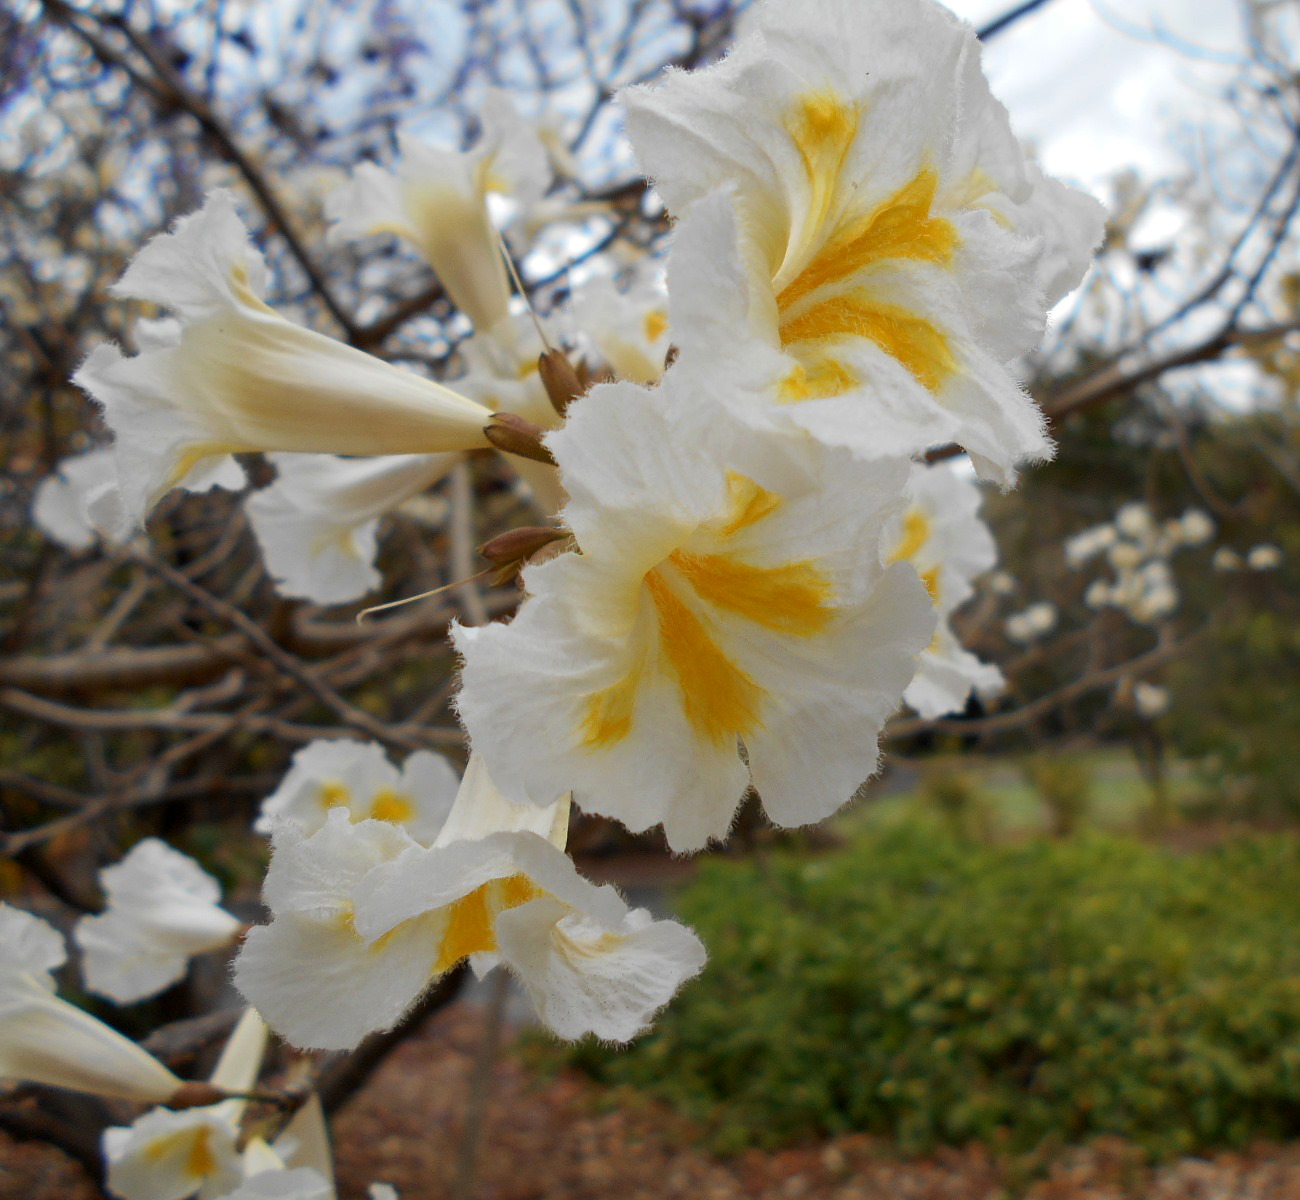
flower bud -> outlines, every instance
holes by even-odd
[[[488,441],[499,450],[549,465],[554,466],[554,459],[542,441],[547,431],[540,426],[518,415],[498,412],[492,415],[489,424],[484,427],[484,433]]]
[[[570,403],[586,391],[586,386],[564,352],[558,349],[551,349],[539,356],[538,370],[549,399],[558,414],[563,417]]]

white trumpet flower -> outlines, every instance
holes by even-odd
[[[83,974],[88,990],[125,1005],[156,994],[183,977],[191,957],[231,945],[242,923],[219,906],[221,886],[194,861],[157,838],[143,839],[117,864],[100,872],[100,881],[107,900],[104,913],[79,919],[72,934],[81,952]]]
[[[728,348],[743,361],[757,344],[778,357],[780,371],[757,395],[733,386],[718,399],[761,424],[800,429],[866,457],[915,454],[938,442],[957,441],[970,452],[982,476],[1008,484],[1016,461],[1050,454],[1042,415],[1012,377],[1006,364],[1038,342],[1048,307],[1079,281],[1102,231],[1102,209],[1093,199],[1047,179],[1027,162],[981,72],[975,32],[932,0],[811,0],[800,5],[764,4],[726,59],[699,72],[669,71],[661,81],[624,91],[630,140],[655,187],[681,221],[669,277],[674,335],[683,359],[715,357]]]
[[[382,577],[375,566],[380,518],[443,478],[461,457],[457,454],[401,455],[362,459],[284,453],[270,456],[278,471],[278,481],[250,497],[245,507],[267,567],[281,594],[325,604],[343,603],[359,598],[379,586]]]
[[[488,193],[511,195],[524,211],[543,196],[552,177],[546,149],[533,129],[521,121],[507,93],[493,89],[480,111],[481,133],[469,151],[433,146],[411,135],[399,135],[400,158],[394,173],[371,163],[360,163],[350,182],[327,199],[326,210],[335,223],[330,235],[335,239],[354,239],[379,234],[394,234],[414,245],[433,269],[449,296],[480,332],[488,330],[507,316],[511,291],[497,233],[488,211]]]
[[[55,996],[51,973],[65,962],[66,954],[62,936],[40,918],[0,902],[0,1078],[26,1081],[145,1103],[165,1103],[184,1082],[139,1046],[89,1014]]]
[[[963,710],[972,689],[983,696],[996,692],[1005,684],[998,667],[982,662],[961,646],[950,626],[949,616],[975,592],[971,582],[997,563],[997,548],[991,533],[978,514],[981,498],[977,485],[948,463],[914,465],[910,476],[907,506],[887,538],[889,561],[909,561],[916,568],[940,617],[934,639],[921,656],[916,675],[903,695],[906,702],[923,717],[928,719]]]
[[[594,886],[579,877],[561,848],[567,834],[568,798],[547,806],[512,805],[497,791],[479,759],[471,758],[454,808],[433,846],[423,848],[395,825],[371,820],[353,824],[338,810],[309,838],[290,822],[277,826],[264,896],[274,918],[269,926],[252,930],[236,963],[235,983],[290,1042],[305,1047],[348,1049],[370,1032],[394,1025],[434,979],[467,958],[482,972],[501,961],[520,976],[544,1023],[565,1038],[589,1032],[619,1042],[636,1035],[685,980],[700,970],[705,952],[693,934],[673,921],[653,921],[644,910],[631,910],[611,888]]]
[[[898,509],[909,466],[903,461],[864,463],[814,444],[805,447],[811,482],[777,492],[735,468],[742,462],[771,468],[771,479],[788,473],[775,459],[786,439],[760,438],[739,426],[730,458],[682,434],[676,415],[688,405],[687,382],[675,367],[653,392],[626,383],[600,386],[572,406],[564,429],[548,439],[571,499],[562,516],[581,549],[524,570],[527,599],[512,623],[453,630],[465,662],[458,706],[473,743],[506,796],[539,804],[570,787],[579,804],[641,830],[661,822],[671,847],[688,851],[724,835],[751,779],[772,819],[787,827],[820,820],[844,804],[877,765],[877,733],[899,701],[935,628],[934,607],[910,566],[881,567],[883,529]]]
[[[307,836],[322,828],[332,809],[343,808],[353,823],[369,819],[401,826],[410,837],[422,844],[430,844],[443,828],[460,787],[455,772],[445,758],[427,749],[410,754],[400,771],[391,764],[380,745],[350,740],[319,739],[295,752],[290,769],[274,793],[264,801],[254,828],[258,833],[271,834],[279,822],[292,822]]]
[[[262,301],[267,270],[239,218],[230,192],[214,191],[199,212],[178,220],[172,232],[156,237],[140,251],[112,292],[172,308],[181,319],[172,341],[127,359],[112,345],[99,345],[73,378],[103,406],[105,419],[114,431],[124,522],[139,524],[162,493],[183,482],[191,487],[229,471],[232,452],[277,450],[364,455],[427,453],[487,447],[483,429],[490,413],[454,391],[282,318]]]
[[[639,275],[627,290],[619,290],[608,276],[598,276],[573,291],[572,305],[575,322],[596,353],[617,379],[648,385],[657,382],[663,374],[670,343],[667,294],[661,281],[649,275]]]
[[[107,1168],[107,1189],[122,1200],[182,1200],[197,1194],[199,1200],[216,1200],[227,1195],[245,1177],[239,1144],[240,1123],[247,1102],[233,1098],[214,1105],[177,1111],[156,1107],[129,1126],[108,1128],[102,1135]],[[237,1023],[210,1078],[214,1086],[229,1092],[247,1092],[255,1085],[266,1048],[268,1029],[258,1013],[248,1008]]]

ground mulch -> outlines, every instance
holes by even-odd
[[[512,1049],[510,1035],[493,1066],[474,1181],[474,1200],[799,1200],[1190,1200],[1300,1200],[1300,1143],[1181,1160],[1152,1171],[1131,1148],[1115,1138],[1065,1152],[1048,1164],[1001,1159],[982,1147],[945,1150],[923,1160],[896,1160],[883,1142],[860,1136],[841,1137],[816,1146],[717,1160],[702,1149],[691,1126],[659,1105],[641,1099],[613,1104],[609,1094],[578,1073],[538,1074]],[[486,1021],[484,1008],[460,1002],[438,1014],[403,1043],[334,1118],[340,1200],[363,1200],[370,1182],[391,1182],[404,1200],[465,1200],[453,1187],[467,1130],[465,1116]],[[44,1145],[16,1142],[0,1134],[0,1200],[96,1200],[99,1194],[75,1163]]]

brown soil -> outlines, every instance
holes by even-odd
[[[700,1149],[686,1123],[648,1101],[614,1108],[603,1091],[575,1072],[543,1079],[507,1048],[494,1067],[474,1190],[475,1200],[798,1200],[1246,1200],[1300,1200],[1300,1144],[1180,1161],[1154,1171],[1144,1168],[1132,1148],[1115,1139],[1068,1152],[1044,1168],[1000,1161],[982,1147],[943,1151],[925,1160],[895,1161],[883,1144],[861,1136],[842,1137],[821,1145],[768,1154],[751,1152],[732,1160],[717,1160]],[[460,1003],[442,1012],[403,1044],[337,1116],[334,1123],[340,1200],[365,1200],[367,1185],[377,1180],[395,1185],[402,1200],[451,1200],[465,1129],[464,1115],[484,1026],[483,1010]],[[74,1163],[44,1146],[17,1143],[0,1134],[0,1200],[95,1200],[98,1194]]]

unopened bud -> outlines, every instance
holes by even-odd
[[[194,1081],[185,1083],[173,1093],[166,1102],[166,1107],[177,1110],[205,1107],[219,1103],[228,1098],[229,1092],[208,1082]]]
[[[588,387],[562,350],[551,349],[539,356],[538,367],[539,373],[551,404],[560,416],[564,416],[570,403],[586,391]]]
[[[537,526],[528,526],[509,530],[493,538],[480,547],[479,553],[495,565],[504,567],[524,563],[544,547],[552,542],[570,537],[569,531],[561,528]]]
[[[547,431],[527,419],[511,413],[495,413],[483,431],[490,444],[499,450],[553,466],[555,462],[551,454],[541,441]]]

